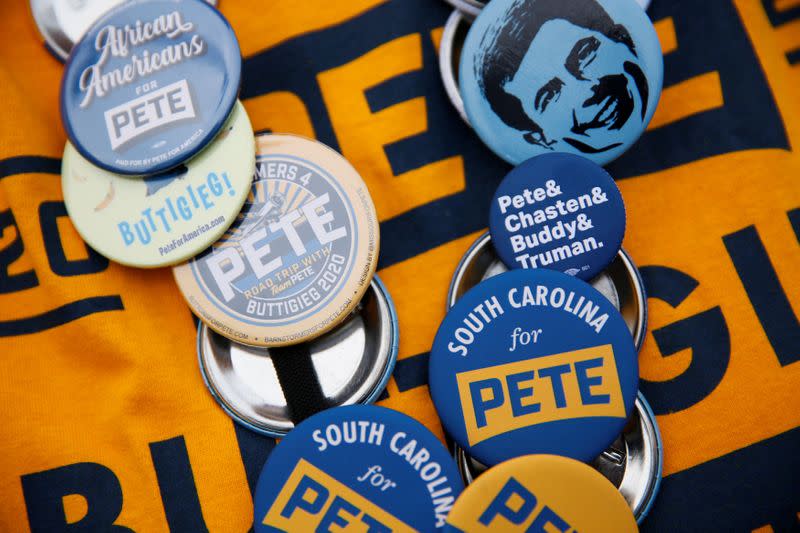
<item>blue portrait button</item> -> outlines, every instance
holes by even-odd
[[[61,114],[69,139],[81,155],[100,168],[119,174],[136,175],[152,174],[175,167],[198,153],[214,138],[228,118],[236,101],[241,77],[241,56],[237,40],[229,24],[218,11],[205,2],[197,0],[136,0],[121,5],[102,16],[87,32],[72,51],[63,76],[61,91]]]
[[[501,260],[510,268],[546,268],[560,271],[588,281],[605,269],[615,258],[621,246],[626,226],[626,215],[622,196],[613,179],[602,167],[583,157],[565,153],[552,153],[533,157],[513,169],[499,185],[491,203],[489,226],[493,244]]]
[[[550,152],[567,152],[585,156],[603,166],[626,151],[643,133],[655,111],[663,83],[663,60],[659,41],[649,17],[635,0],[493,0],[481,11],[467,35],[460,60],[459,83],[467,116],[478,135],[498,156],[515,165],[533,156]]]
[[[493,277],[472,288],[450,309],[436,334],[429,360],[429,380],[432,399],[445,430],[468,455],[488,466],[525,454],[557,454],[586,462],[595,458],[619,436],[632,412],[638,389],[638,364],[634,342],[622,316],[607,299],[585,282],[557,271],[517,269]]]
[[[284,531],[433,531],[444,527],[449,512],[463,489],[463,483],[453,458],[439,440],[419,422],[399,412],[376,406],[354,405],[326,410],[303,421],[283,439],[269,456],[257,484],[254,505],[256,533]]]

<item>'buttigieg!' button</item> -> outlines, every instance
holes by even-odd
[[[645,130],[656,109],[663,83],[663,59],[658,37],[648,16],[633,0],[495,0],[486,4],[472,25],[463,44],[459,65],[459,86],[468,120],[482,140],[500,157],[515,165],[533,156],[553,152],[566,152],[585,156],[602,165],[609,163],[630,148]]]
[[[588,461],[600,454],[621,432],[631,412],[638,386],[638,367],[634,343],[622,317],[610,302],[588,284],[559,272],[544,270],[515,270],[490,278],[466,293],[447,314],[435,337],[429,365],[431,396],[446,430],[469,455],[490,466],[519,455],[535,453],[552,453]]]
[[[241,58],[238,43],[230,26],[218,11],[206,3],[193,0],[138,0],[121,5],[98,20],[75,47],[66,66],[61,89],[61,115],[70,140],[83,156],[97,166],[112,172],[132,175],[151,174],[177,166],[202,150],[221,128],[235,105],[240,82]]]

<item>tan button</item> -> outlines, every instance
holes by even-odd
[[[236,342],[257,346],[281,346],[308,341],[335,327],[354,309],[368,288],[376,268],[379,248],[379,226],[374,205],[364,182],[349,162],[332,149],[316,141],[293,135],[264,134],[256,137],[256,170],[250,195],[235,224],[210,249],[187,263],[174,268],[175,279],[193,311],[212,329]]]

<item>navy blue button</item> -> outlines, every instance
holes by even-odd
[[[367,531],[430,531],[444,526],[447,515],[464,486],[452,457],[439,440],[419,422],[399,412],[377,406],[356,405],[329,409],[307,419],[290,432],[271,453],[259,479],[255,495],[255,532],[352,530]]]
[[[447,314],[436,335],[429,360],[429,380],[432,399],[446,431],[468,455],[489,466],[520,455],[541,453],[561,455],[584,461],[594,460],[621,433],[632,411],[638,389],[638,365],[634,343],[622,317],[609,301],[587,283],[557,271],[519,269],[500,274],[481,283],[466,293]]]
[[[132,175],[151,174],[174,167],[190,158],[205,147],[222,127],[236,103],[241,73],[241,56],[237,40],[229,24],[216,9],[199,0],[136,0],[117,7],[99,19],[75,47],[66,66],[61,89],[61,114],[69,138],[83,156],[97,166],[112,172]]]
[[[614,160],[628,149],[644,131],[656,108],[663,84],[663,60],[659,41],[650,19],[635,0],[494,0],[487,4],[473,24],[464,43],[459,69],[460,87],[467,116],[478,135],[498,156],[515,165],[538,154],[556,151],[583,155],[602,165]]]
[[[560,271],[587,280],[592,279],[613,261],[621,247],[626,225],[626,213],[621,193],[610,175],[602,168],[584,157],[563,153],[552,153],[531,158],[513,169],[500,184],[494,196],[490,210],[489,226],[493,244],[503,262],[510,268],[546,268]]]

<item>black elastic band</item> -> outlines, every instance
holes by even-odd
[[[312,361],[308,344],[303,343],[298,345],[276,348],[270,348],[269,353],[286,400],[291,420],[295,425],[328,407],[328,403],[322,391],[317,374]]]

